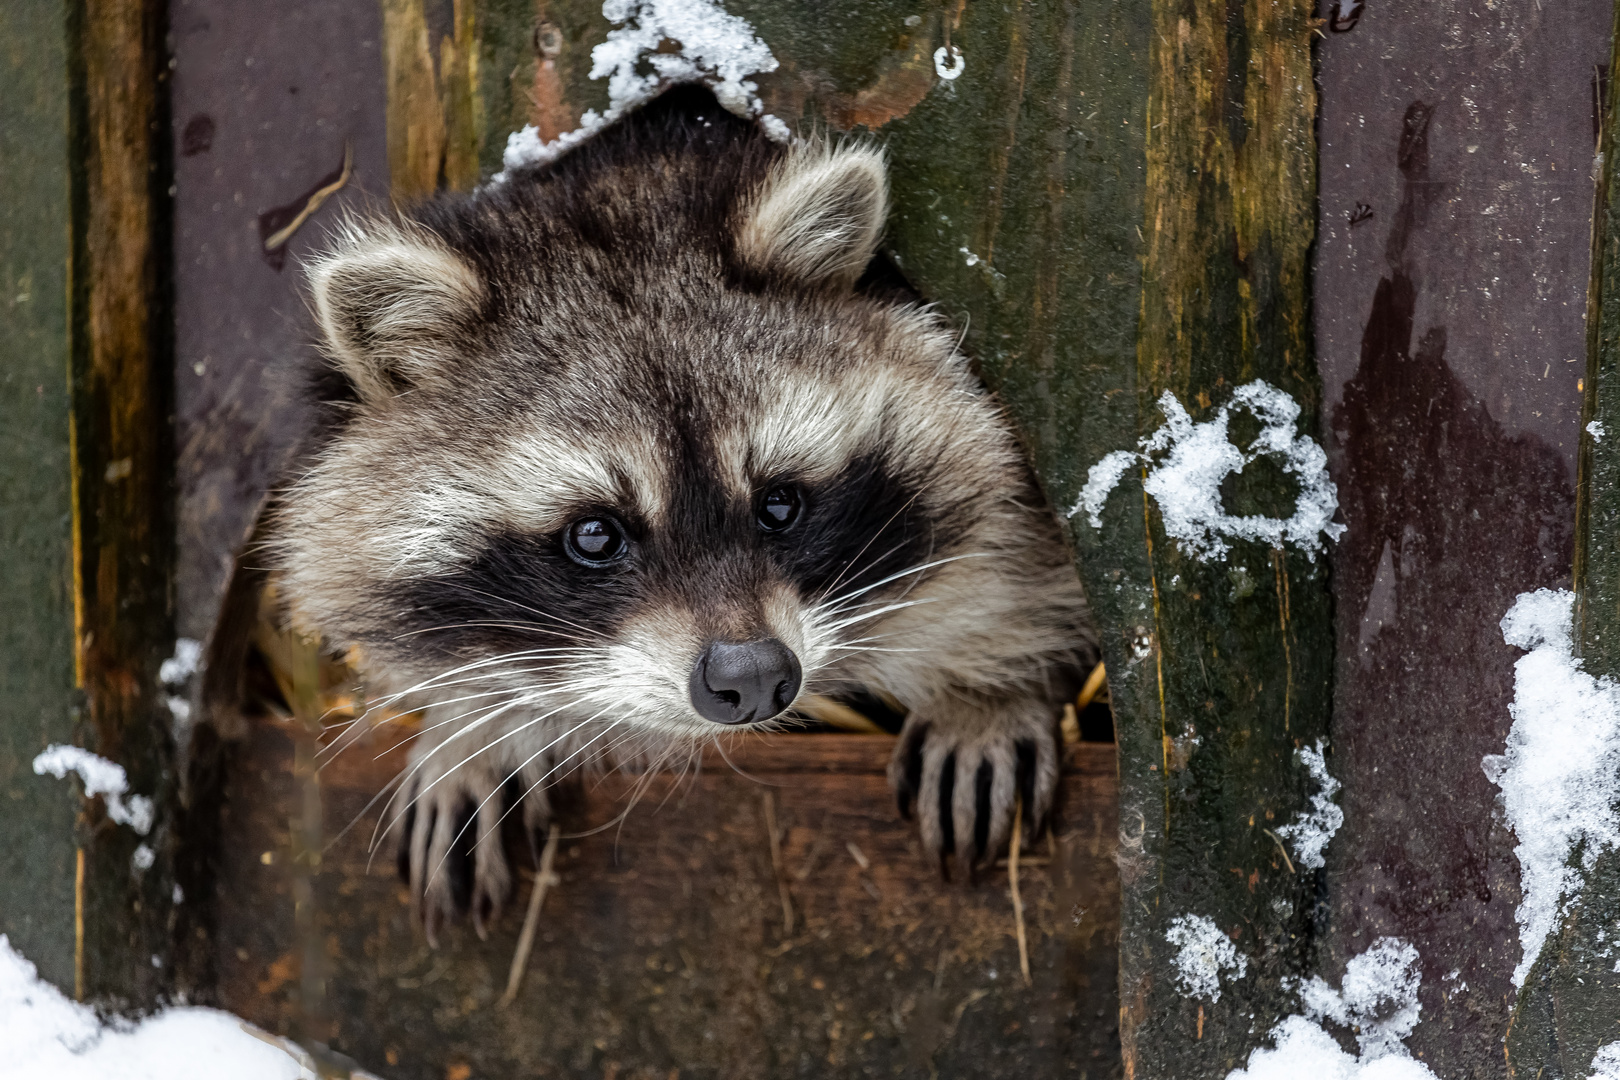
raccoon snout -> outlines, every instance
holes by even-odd
[[[798,694],[802,679],[801,665],[794,653],[776,638],[742,643],[714,641],[708,644],[694,664],[689,682],[690,697],[697,712],[706,719],[723,724],[739,724],[768,719],[784,711]]]

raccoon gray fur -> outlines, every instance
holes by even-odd
[[[480,934],[508,896],[512,877],[498,834],[504,782],[521,784],[523,820],[535,831],[549,823],[549,785],[582,763],[645,763],[703,746],[723,733],[783,726],[800,695],[878,687],[909,709],[889,770],[903,815],[916,811],[923,847],[942,866],[984,864],[1006,843],[1019,794],[1034,823],[1047,817],[1058,777],[1057,717],[1078,667],[1096,657],[1083,596],[1060,532],[999,405],[973,375],[952,331],[927,307],[856,286],[879,243],[888,203],[884,157],[872,147],[813,141],[783,148],[691,86],[671,91],[546,166],[520,170],[465,197],[443,197],[392,219],[351,221],[308,272],[314,310],[333,371],[322,381],[326,420],[272,517],[270,550],[292,621],[338,645],[359,645],[370,687],[426,712],[387,821],[402,837],[401,865],[431,940],[446,918],[470,909]]]

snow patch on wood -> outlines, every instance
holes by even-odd
[[[511,169],[549,163],[631,109],[651,99],[662,89],[679,83],[700,82],[712,88],[723,107],[739,116],[758,119],[766,135],[782,143],[792,138],[787,124],[775,115],[765,114],[752,76],[777,70],[779,62],[747,21],[724,10],[717,0],[605,0],[601,12],[616,27],[592,51],[591,79],[607,79],[610,106],[604,113],[589,109],[581,118],[579,128],[547,142],[532,124],[510,135],[503,156],[503,170],[491,179],[502,183]],[[668,52],[669,42],[679,47]]]
[[[1300,864],[1311,869],[1322,869],[1325,865],[1324,850],[1345,820],[1343,811],[1333,800],[1343,785],[1327,771],[1324,752],[1324,740],[1318,739],[1315,748],[1301,748],[1297,754],[1307,768],[1319,791],[1311,796],[1309,812],[1300,815],[1292,822],[1276,829],[1277,835],[1289,841]]]
[[[1290,1016],[1272,1029],[1273,1047],[1253,1050],[1246,1067],[1229,1073],[1226,1080],[1298,1080],[1301,1076],[1319,1080],[1436,1080],[1429,1067],[1411,1057],[1404,1043],[1418,1022],[1421,1007],[1417,998],[1421,981],[1418,950],[1398,939],[1385,937],[1377,940],[1369,950],[1349,961],[1341,989],[1335,990],[1317,975],[1299,985],[1303,1014]],[[1325,1022],[1348,1028],[1356,1034],[1359,1054],[1345,1052],[1324,1026]]]
[[[1327,473],[1325,452],[1315,440],[1296,431],[1300,408],[1290,395],[1260,379],[1241,386],[1206,422],[1196,423],[1172,393],[1166,390],[1158,400],[1166,424],[1139,442],[1139,450],[1110,452],[1089,470],[1087,482],[1069,516],[1085,511],[1092,528],[1102,528],[1101,512],[1110,493],[1129,468],[1138,463],[1147,469],[1143,487],[1159,507],[1165,531],[1191,556],[1222,561],[1230,549],[1228,540],[1245,539],[1278,547],[1291,542],[1313,559],[1322,548],[1321,535],[1337,540],[1347,526],[1331,521],[1338,509],[1337,488]],[[1227,514],[1222,504],[1220,483],[1264,456],[1274,459],[1299,485],[1294,514],[1287,519]],[[1247,448],[1237,447],[1228,436],[1232,409],[1243,408],[1261,422],[1261,431]]]
[[[254,1033],[236,1017],[217,1010],[193,1007],[168,1009],[138,1023],[103,1024],[92,1008],[71,1001],[39,977],[34,966],[12,948],[6,935],[0,935],[0,1047],[4,1047],[7,1075],[73,1080],[213,1080],[222,1076],[240,1080],[296,1080],[313,1075],[272,1036]]]
[[[1620,1080],[1620,1039],[1599,1049],[1593,1059],[1591,1066],[1592,1071],[1586,1080]]]
[[[80,747],[54,743],[33,759],[32,768],[36,775],[50,775],[63,780],[69,772],[77,773],[81,779],[86,797],[103,796],[109,818],[117,823],[129,826],[142,836],[150,832],[154,818],[154,807],[150,799],[137,795],[128,795],[128,776],[123,767]]]
[[[1240,979],[1247,975],[1247,958],[1238,952],[1229,937],[1208,917],[1185,913],[1172,920],[1166,934],[1167,941],[1179,949],[1174,961],[1177,971],[1177,980],[1184,993],[1190,996],[1204,998],[1213,1003],[1221,998],[1221,978]]]
[[[1521,988],[1544,944],[1580,884],[1583,869],[1590,869],[1602,853],[1620,844],[1620,817],[1615,808],[1620,795],[1620,682],[1587,674],[1572,653],[1573,591],[1542,589],[1520,595],[1500,624],[1506,643],[1529,651],[1515,664],[1515,696],[1509,711],[1514,720],[1504,754],[1486,756],[1481,763],[1488,778],[1502,789],[1501,804],[1519,842],[1515,850],[1521,869],[1522,901],[1516,911],[1523,954],[1511,980]]]

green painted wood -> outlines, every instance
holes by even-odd
[[[0,931],[53,982],[71,993],[74,986],[74,822],[79,802],[69,785],[31,773],[31,758],[51,742],[71,742],[79,700],[74,681],[68,383],[68,312],[69,230],[67,21],[66,4],[31,3],[0,6],[0,188],[6,192],[6,209],[0,212],[0,611],[0,750]]]
[[[1315,162],[1309,7],[1304,1],[963,4],[853,1],[815,5],[729,0],[726,10],[748,19],[782,64],[757,80],[765,109],[791,122],[874,134],[890,152],[895,207],[888,248],[911,282],[967,331],[966,345],[1016,418],[1055,506],[1071,506],[1092,463],[1159,427],[1158,395],[1167,390],[1204,420],[1243,382],[1262,377],[1300,402],[1303,432],[1315,433],[1320,395],[1310,342],[1305,254],[1314,234]],[[1103,636],[1120,739],[1124,905],[1121,954],[1123,1070],[1137,1077],[1224,1077],[1294,1004],[1281,981],[1308,968],[1319,877],[1292,869],[1266,830],[1291,819],[1309,794],[1295,751],[1328,731],[1331,649],[1326,559],[1238,543],[1225,562],[1204,562],[1179,552],[1134,475],[1109,500],[1100,532],[1076,518],[1071,533]],[[594,0],[528,3],[492,0],[480,6],[483,169],[497,168],[506,133],[529,121],[550,137],[606,103],[606,87],[587,78],[591,49],[609,30]],[[1247,977],[1225,984],[1219,1002],[1195,1002],[1177,986],[1166,927],[1183,913],[1211,917],[1249,960]],[[1288,516],[1292,488],[1279,474],[1257,467],[1228,487],[1228,511]],[[934,75],[932,53],[947,41],[962,51],[964,72],[951,82]]]
[[[132,790],[164,806],[173,789],[168,727],[156,671],[173,644],[168,607],[173,526],[164,511],[172,470],[167,444],[166,280],[161,129],[164,6],[154,0],[87,0],[78,4],[10,6],[0,17],[4,101],[0,105],[0,176],[7,184],[8,208],[0,223],[0,573],[0,783],[9,811],[0,818],[0,930],[54,982],[78,995],[118,1006],[149,1006],[167,986],[168,911],[173,899],[161,809],[158,830],[145,838],[107,819],[101,799],[84,801],[78,781],[34,776],[30,762],[49,743],[80,744],[126,767]],[[155,851],[155,866],[135,867],[132,856],[143,841]]]
[[[1577,649],[1586,672],[1601,677],[1620,678],[1620,441],[1594,438],[1587,425],[1597,422],[1600,431],[1620,432],[1620,170],[1616,166],[1615,118],[1620,116],[1620,90],[1610,74],[1602,140],[1602,173],[1597,186],[1588,328],[1589,338],[1578,467],[1574,580],[1577,596],[1575,615]],[[1609,850],[1583,872],[1579,893],[1568,901],[1560,923],[1546,941],[1515,1002],[1506,1047],[1510,1076],[1551,1080],[1586,1078],[1598,1049],[1620,1041],[1620,972],[1616,971],[1612,945],[1620,929],[1620,851]],[[1614,58],[1620,61],[1620,33],[1616,33]],[[1620,31],[1620,5],[1616,6],[1616,28]]]

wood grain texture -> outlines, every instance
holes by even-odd
[[[1620,5],[1616,5],[1613,44],[1601,121],[1600,162],[1593,226],[1593,253],[1579,462],[1574,565],[1576,647],[1584,670],[1597,677],[1620,678],[1620,445],[1592,434],[1620,430],[1620,169],[1616,165],[1615,119],[1620,116],[1620,90],[1613,78],[1616,57],[1620,57]],[[1612,960],[1612,937],[1620,923],[1620,849],[1601,852],[1592,866],[1582,866],[1578,887],[1569,897],[1515,1001],[1504,1046],[1510,1077],[1580,1077],[1588,1074],[1598,1049],[1620,1042],[1620,974]]]
[[[1082,743],[1068,760],[1062,824],[1055,842],[1036,844],[1019,877],[1031,941],[1033,986],[1022,985],[1004,868],[973,885],[943,883],[928,869],[908,827],[898,820],[883,772],[891,738],[821,735],[739,740],[722,760],[711,751],[696,775],[591,778],[577,795],[555,864],[562,879],[545,898],[536,948],[521,993],[509,1009],[497,1007],[527,899],[525,884],[486,943],[458,925],[435,952],[424,944],[393,871],[391,845],[371,859],[366,849],[377,814],[364,806],[403,759],[386,729],[321,773],[326,835],[356,825],[322,855],[315,894],[332,1024],[323,1034],[335,1048],[392,1077],[437,1080],[464,1065],[475,1075],[717,1077],[945,1075],[992,1077],[1117,1075],[1109,1001],[1117,920],[1112,747]],[[218,932],[222,1002],[272,1031],[302,1023],[287,822],[296,809],[291,731],[273,720],[256,724],[230,788]],[[794,930],[786,933],[763,807],[768,792],[779,830],[781,865],[795,912]],[[647,788],[633,810],[626,800],[639,781]]]
[[[1315,276],[1318,353],[1325,391],[1325,442],[1349,530],[1332,552],[1337,634],[1333,773],[1343,781],[1344,825],[1327,851],[1330,919],[1317,964],[1324,979],[1337,983],[1348,961],[1385,935],[1408,941],[1422,956],[1421,1020],[1406,1045],[1441,1077],[1499,1077],[1516,993],[1510,979],[1519,958],[1520,867],[1481,759],[1502,752],[1513,721],[1514,666],[1524,652],[1504,643],[1499,620],[1524,591],[1569,587],[1585,360],[1598,67],[1609,62],[1612,4],[1443,3],[1367,6],[1352,26],[1321,39],[1321,208]],[[1589,1056],[1565,1076],[1586,1076]]]
[[[74,488],[73,543],[78,675],[85,699],[81,744],[126,767],[132,791],[151,796],[160,808],[157,831],[146,841],[161,850],[173,772],[168,710],[162,704],[157,668],[172,648],[172,526],[169,495],[172,466],[168,422],[172,386],[168,284],[165,6],[152,0],[87,0],[69,19],[75,70],[71,385]],[[166,974],[148,958],[165,955],[172,882],[165,859],[143,874],[131,871],[131,858],[140,837],[100,816],[98,800],[86,809],[82,837],[87,869],[80,904],[85,933],[78,982],[87,996],[131,1004],[150,1003],[166,983]]]

